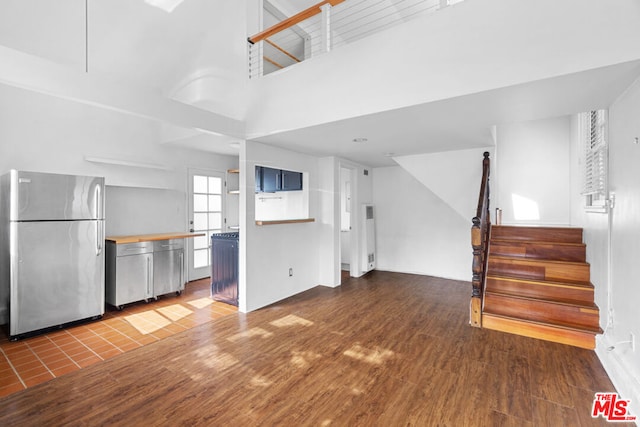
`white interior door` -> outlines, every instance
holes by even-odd
[[[187,239],[188,243],[188,280],[195,280],[210,276],[211,244],[211,234],[222,232],[224,227],[224,213],[225,199],[224,182],[225,174],[221,172],[190,169],[189,174],[189,229],[193,232],[206,234],[204,236]]]

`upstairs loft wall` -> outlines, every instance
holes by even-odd
[[[360,40],[281,71],[250,82],[250,107],[247,119],[248,135],[252,138],[354,117],[549,79],[640,59],[640,28],[637,24],[640,8],[635,0],[621,0],[613,3],[596,0],[534,1],[484,0],[463,2]],[[516,104],[523,94],[518,92],[507,105],[496,103],[495,108],[507,115],[520,114],[513,121],[530,120],[581,112],[581,97],[558,97],[559,91],[569,88],[570,84],[564,81],[547,93],[558,98],[553,105],[554,111],[544,111],[540,117],[534,103]],[[540,91],[531,91],[529,101],[537,99]]]

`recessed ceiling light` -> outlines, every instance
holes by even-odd
[[[240,146],[240,142],[234,141],[235,142],[230,142],[229,145],[234,148],[239,148]]]
[[[388,152],[383,154],[385,157],[391,157],[395,156],[395,153],[391,152]]]
[[[361,138],[354,138],[352,141],[356,143],[361,143],[366,142],[369,140],[366,138],[359,137]]]

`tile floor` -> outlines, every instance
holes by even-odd
[[[0,329],[0,397],[13,393],[110,358],[212,320],[238,312],[236,307],[211,300],[209,278],[187,284],[184,292],[179,296],[167,295],[156,301],[127,304],[121,312],[109,306],[102,320],[88,323],[13,342],[9,342],[4,329]]]

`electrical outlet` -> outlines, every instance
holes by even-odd
[[[292,277],[293,275],[293,269],[291,268],[289,268],[289,277]]]
[[[635,351],[635,335],[632,333],[630,333],[630,338],[631,348],[634,353]]]

